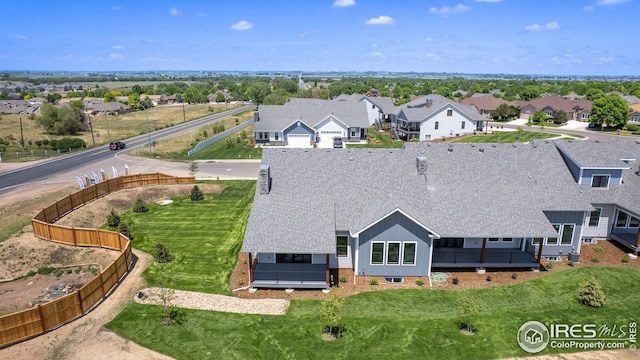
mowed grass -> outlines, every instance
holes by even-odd
[[[616,268],[576,268],[554,274],[537,280],[501,287],[470,290],[473,296],[480,300],[482,310],[473,322],[478,332],[472,336],[460,334],[457,326],[459,315],[456,303],[462,295],[462,291],[417,289],[366,292],[347,298],[343,312],[345,331],[341,339],[331,342],[320,340],[320,317],[321,301],[292,301],[288,314],[281,316],[261,316],[189,310],[180,310],[183,322],[172,326],[161,326],[163,308],[132,303],[105,327],[143,346],[179,359],[209,358],[262,359],[488,359],[516,356],[529,356],[518,345],[516,338],[519,327],[527,321],[535,320],[545,323],[588,324],[615,326],[626,325],[637,318],[637,301],[640,297],[640,271],[636,269]],[[580,283],[594,276],[609,293],[606,307],[595,309],[578,304],[575,295]],[[538,355],[572,351],[553,349],[549,346]]]
[[[195,160],[216,159],[260,159],[262,154],[262,147],[257,148],[251,145],[251,140],[254,136],[253,129],[253,124],[244,129],[243,128],[246,138],[243,139],[241,135],[243,132],[242,130],[234,135],[230,136],[231,140],[230,144],[225,140],[220,141],[186,158]],[[240,138],[240,142],[236,141],[239,136]]]
[[[513,143],[520,142],[525,143],[535,139],[539,140],[544,139],[555,138],[562,135],[554,133],[523,131],[520,134],[516,131],[496,131],[489,135],[478,135],[466,137],[455,142],[470,143]]]
[[[383,133],[379,133],[373,126],[367,129],[369,139],[368,144],[347,144],[346,147],[349,148],[400,148],[404,145],[404,141],[393,140],[388,134]]]
[[[193,202],[188,198],[175,198],[173,204],[161,206],[156,204],[149,204],[149,211],[144,213],[127,212],[121,218],[129,226],[133,236],[133,247],[152,254],[157,243],[163,243],[176,258],[171,262],[162,264],[155,262],[142,274],[150,286],[165,286],[170,288],[222,294],[230,294],[229,277],[235,266],[239,249],[241,245],[253,198],[255,181],[225,181],[220,183],[227,187],[219,194],[205,194],[205,200]]]

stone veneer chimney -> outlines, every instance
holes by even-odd
[[[259,169],[258,184],[260,194],[263,195],[269,194],[271,186],[270,166],[266,164],[262,164]]]
[[[416,163],[418,175],[426,175],[427,169],[427,159],[425,156],[421,155],[416,157]]]

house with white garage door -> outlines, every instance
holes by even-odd
[[[366,143],[367,137],[367,129],[369,125],[367,109],[367,104],[363,102],[338,102],[326,100],[292,98],[284,105],[260,105],[254,115],[254,131],[256,146],[279,146],[299,148],[308,148],[316,146],[322,148],[332,148],[334,138],[339,138],[348,143]]]

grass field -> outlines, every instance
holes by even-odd
[[[368,144],[347,144],[347,148],[401,148],[405,142],[402,141],[398,141],[391,139],[389,135],[383,133],[379,133],[373,126],[367,129],[368,132],[369,142]]]
[[[172,204],[163,206],[149,203],[149,211],[144,213],[129,212],[122,215],[122,220],[129,226],[133,236],[133,247],[152,254],[156,244],[161,241],[175,257],[173,262],[162,264],[155,262],[142,274],[150,286],[164,285],[171,288],[225,294],[230,294],[229,277],[235,265],[239,249],[241,245],[253,198],[255,181],[229,181],[227,182],[215,182],[227,186],[221,194],[207,194],[204,201],[193,202],[188,198],[176,198]]]
[[[630,299],[640,299],[640,271],[635,269],[613,268],[578,268],[564,271],[536,280],[502,287],[472,290],[472,295],[480,300],[482,310],[473,323],[478,332],[472,336],[460,334],[457,325],[459,317],[456,303],[461,296],[462,291],[417,289],[383,291],[363,293],[347,298],[343,312],[345,331],[341,339],[331,342],[320,340],[320,301],[293,301],[287,314],[283,316],[263,316],[187,310],[181,310],[184,322],[171,326],[161,326],[162,307],[131,304],[105,327],[139,344],[179,359],[207,358],[264,359],[407,359],[426,358],[449,359],[486,359],[531,355],[521,350],[516,340],[517,331],[522,324],[531,320],[551,323],[613,325],[625,325],[637,317],[636,303]],[[594,276],[609,293],[607,305],[599,309],[588,308],[577,303],[575,295],[580,283]],[[539,354],[565,352],[549,346]]]
[[[0,148],[4,148],[3,155],[3,161],[29,161],[45,157],[44,148],[38,148],[34,143],[39,140],[51,139],[60,139],[66,137],[75,137],[83,139],[90,148],[93,144],[92,136],[90,131],[80,133],[76,136],[57,136],[44,133],[42,127],[33,119],[26,115],[13,115],[1,114],[0,119],[0,136],[4,143]],[[111,141],[120,140],[147,133],[147,124],[145,111],[137,111],[115,116],[111,115],[101,115],[91,116],[92,124],[96,146],[106,145]],[[182,106],[161,106],[148,109],[149,127],[151,131],[163,128],[183,122],[184,118],[188,121],[225,110],[225,105],[210,104],[196,104],[184,106],[184,117]],[[47,149],[47,157],[56,156],[58,151]],[[25,147],[20,146],[21,133],[20,120],[22,121],[22,130]],[[229,105],[229,110],[235,106]],[[31,156],[32,150],[35,156]]]
[[[516,131],[496,131],[490,135],[478,135],[466,137],[457,141],[457,142],[468,143],[511,143],[520,142],[525,143],[535,139],[545,139],[559,137],[561,134],[541,132],[522,131],[520,134]]]

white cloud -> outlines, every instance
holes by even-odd
[[[383,15],[376,18],[371,18],[365,21],[365,24],[372,25],[386,25],[395,23],[394,19],[389,16]]]
[[[439,55],[435,53],[428,53],[426,56],[427,58],[435,60],[439,60],[441,58],[440,55]]]
[[[493,3],[495,3],[503,1],[504,0],[474,0],[477,2]]]
[[[236,30],[241,30],[239,31],[247,30],[251,29],[253,26],[253,24],[247,21],[243,20],[240,21],[236,23],[231,26],[231,29]]]
[[[462,13],[471,9],[471,8],[472,7],[461,4],[459,4],[454,7],[444,6],[440,8],[433,7],[429,8],[429,13],[432,14],[440,15],[445,17],[449,15]]]
[[[111,10],[116,11],[120,11],[121,9],[121,7],[119,6],[115,6],[111,8]]]
[[[333,3],[333,7],[348,7],[353,6],[356,4],[355,0],[335,0]]]
[[[180,12],[181,11],[176,8],[171,8],[169,11],[170,15],[175,16],[179,14]]]
[[[372,48],[377,48],[378,46],[378,44],[377,43],[373,43],[369,46]]]
[[[203,12],[199,12],[198,14],[197,12],[197,16],[201,17],[205,17],[209,14]]]
[[[112,49],[117,50],[123,50],[124,48],[124,47],[120,45],[119,45],[112,46]]]
[[[163,61],[163,59],[162,58],[154,57],[145,57],[138,60],[141,62],[150,62],[159,61]]]
[[[529,31],[533,31],[554,30],[558,30],[560,27],[558,23],[554,21],[548,23],[544,25],[537,24],[529,25],[525,26],[525,29]]]
[[[325,50],[321,53],[324,55],[330,54],[329,53],[329,51],[327,50]]]
[[[586,4],[583,8],[584,11],[591,11],[593,10],[593,6],[587,5]]]
[[[597,5],[601,5],[606,6],[611,5],[615,5],[623,3],[630,1],[631,0],[598,0],[597,3]]]
[[[432,42],[433,40],[433,38],[432,37],[428,37],[423,40],[427,42]]]
[[[614,61],[614,58],[609,56],[605,57],[600,57],[599,56],[598,61],[603,62],[609,62]]]
[[[373,57],[384,57],[382,53],[380,52],[375,52],[370,55]]]
[[[268,51],[272,52],[276,52],[276,49],[274,48],[272,48]]]
[[[27,40],[28,38],[28,36],[20,34],[8,34],[7,37],[11,39],[23,40]]]
[[[112,53],[109,55],[110,59],[118,60],[120,59],[124,59],[124,56],[122,54],[118,53]]]

